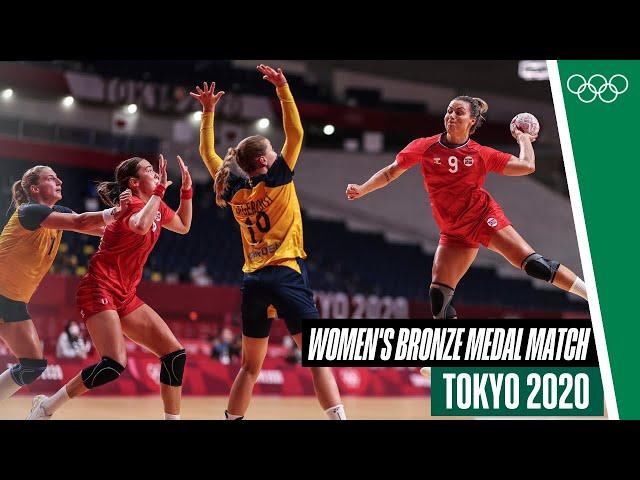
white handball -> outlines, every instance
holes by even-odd
[[[510,124],[510,130],[513,137],[517,139],[515,133],[516,129],[520,130],[520,131],[531,135],[535,139],[538,135],[540,127],[539,122],[535,116],[529,113],[520,113],[513,118]]]

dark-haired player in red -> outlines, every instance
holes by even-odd
[[[107,227],[98,250],[91,259],[87,274],[81,279],[76,296],[78,310],[101,357],[101,361],[84,369],[50,398],[40,394],[35,398],[28,419],[41,420],[48,419],[65,402],[92,389],[118,379],[126,364],[125,335],[138,344],[144,346],[160,358],[161,366],[160,374],[161,392],[166,419],[179,419],[182,381],[186,357],[185,351],[162,318],[136,295],[136,289],[142,277],[144,264],[155,245],[163,227],[184,235],[190,230],[192,216],[192,182],[187,168],[179,156],[178,161],[182,175],[181,204],[176,213],[164,203],[163,198],[166,188],[173,182],[167,181],[167,161],[160,155],[158,174],[147,160],[136,157],[121,162],[115,169],[115,182],[102,182],[97,189],[104,203],[111,205],[121,192],[130,189],[133,195],[127,212],[123,217]]]
[[[445,133],[414,140],[398,154],[395,161],[375,174],[364,185],[348,184],[346,192],[348,200],[354,200],[389,184],[414,165],[420,164],[425,188],[428,192],[434,217],[441,231],[439,244],[435,254],[429,293],[433,318],[456,318],[457,314],[452,304],[455,288],[476,257],[480,244],[502,255],[515,267],[523,270],[530,275],[587,299],[586,289],[583,281],[570,270],[556,261],[547,259],[535,251],[516,231],[500,206],[482,186],[487,173],[494,172],[509,176],[529,175],[535,171],[535,156],[532,143],[537,138],[516,129],[514,134],[520,147],[519,157],[480,145],[469,138],[484,121],[483,115],[488,109],[487,103],[478,97],[458,96],[451,101],[444,116]]]

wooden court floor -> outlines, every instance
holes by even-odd
[[[159,396],[120,397],[96,396],[78,398],[69,402],[58,411],[54,418],[61,420],[80,419],[105,420],[110,419],[133,420],[155,420],[164,418],[162,404]],[[430,415],[430,397],[344,397],[343,402],[349,419],[367,420],[368,419],[423,420],[434,419]],[[296,397],[256,396],[252,400],[246,419],[275,420],[279,419],[294,420],[322,420],[327,418],[314,397]],[[227,400],[227,396],[216,396],[200,397],[189,396],[183,398],[181,415],[183,420],[215,420],[222,419]],[[17,395],[0,403],[0,420],[17,420],[25,418],[31,406],[32,396]]]
[[[71,401],[61,408],[54,418],[59,420],[163,420],[162,402],[158,396],[119,397],[98,396],[84,396]],[[470,417],[431,417],[430,412],[430,397],[351,397],[345,396],[343,400],[348,418],[354,420],[403,420],[470,419]],[[284,397],[263,395],[254,397],[246,416],[246,420],[322,420],[327,419],[314,397]],[[227,396],[215,396],[199,397],[189,396],[182,399],[182,420],[221,420],[226,406]],[[20,420],[25,418],[31,406],[32,396],[17,395],[0,403],[0,420]],[[586,419],[603,419],[607,417],[536,417],[540,419],[559,419],[563,418]],[[478,419],[490,419],[492,417],[479,417]]]

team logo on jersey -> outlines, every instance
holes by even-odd
[[[468,167],[472,166],[474,161],[472,156],[466,156],[464,159],[464,165]]]
[[[159,210],[156,214],[155,220],[156,222],[160,222],[161,218],[161,214]]]
[[[491,227],[495,227],[499,224],[498,223],[497,219],[493,218],[494,217],[489,217],[487,220],[487,224]]]
[[[441,159],[438,157],[434,158],[433,157],[433,161],[435,165],[441,165]]]
[[[101,298],[100,301],[103,305],[107,305],[108,303],[108,299],[106,298]]]

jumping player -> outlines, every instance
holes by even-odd
[[[56,256],[64,230],[102,236],[104,226],[114,222],[126,212],[131,194],[121,196],[119,205],[100,212],[75,213],[69,208],[56,205],[62,198],[62,181],[49,166],[35,166],[26,171],[20,180],[13,183],[12,196],[16,209],[5,226],[0,237],[0,337],[18,359],[18,363],[0,374],[0,401],[12,396],[23,386],[31,383],[40,377],[46,368],[47,362],[44,357],[39,338],[27,306],[36,289],[50,268]]]
[[[200,152],[204,162],[215,181],[216,202],[221,208],[229,204],[240,227],[244,255],[242,294],[242,365],[232,387],[225,415],[225,419],[242,419],[249,405],[253,388],[265,358],[272,319],[267,316],[267,308],[272,304],[284,319],[288,329],[297,344],[301,346],[301,319],[319,318],[306,270],[300,209],[292,177],[302,144],[303,131],[296,105],[281,69],[276,70],[261,64],[257,68],[265,79],[274,85],[281,103],[286,140],[280,154],[275,152],[269,140],[261,136],[252,136],[244,139],[234,148],[230,148],[224,160],[217,155],[214,148],[214,107],[225,92],[214,93],[215,83],[191,93],[203,106],[201,125]],[[321,405],[330,419],[347,419],[337,386],[330,368],[311,368],[316,394]],[[235,161],[247,176],[238,176],[230,172],[230,166]]]
[[[345,192],[349,200],[357,199],[389,184],[414,165],[420,164],[425,188],[429,195],[433,214],[441,232],[434,260],[429,294],[433,318],[456,318],[457,314],[452,304],[455,288],[476,257],[480,244],[502,255],[515,267],[523,270],[532,277],[543,280],[586,299],[587,295],[584,282],[566,267],[537,253],[515,230],[499,205],[482,186],[489,171],[511,176],[529,175],[535,171],[535,156],[532,143],[537,138],[516,129],[515,133],[520,149],[519,157],[480,145],[469,138],[483,123],[488,106],[483,99],[460,95],[451,101],[444,116],[445,133],[414,140],[398,154],[394,162],[376,173],[364,185],[349,184]]]
[[[161,154],[158,174],[147,160],[135,156],[122,162],[115,168],[115,182],[102,182],[97,189],[105,204],[111,205],[120,192],[129,189],[133,193],[129,210],[122,218],[107,227],[98,250],[91,259],[87,274],[80,280],[76,300],[80,316],[85,322],[94,345],[101,357],[101,361],[84,369],[50,398],[43,395],[35,397],[28,419],[42,420],[51,418],[52,414],[70,399],[118,378],[126,367],[126,354],[123,334],[136,343],[145,347],[160,358],[160,387],[166,420],[180,419],[181,388],[186,357],[186,352],[161,317],[135,294],[142,275],[144,265],[159,237],[162,227],[184,235],[189,231],[192,218],[192,183],[188,169],[179,156],[178,161],[182,176],[181,202],[176,213],[164,203],[163,198],[166,188],[173,183],[167,180],[167,163]]]

